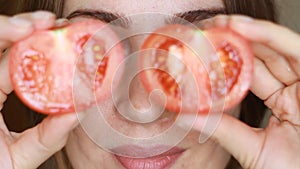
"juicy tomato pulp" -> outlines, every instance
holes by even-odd
[[[175,112],[194,113],[208,113],[213,106],[218,107],[218,111],[231,109],[242,100],[248,91],[251,82],[253,71],[253,55],[250,49],[247,41],[237,34],[228,29],[220,28],[215,28],[208,30],[202,32],[183,25],[169,25],[159,29],[150,35],[143,44],[142,49],[150,52],[144,52],[140,57],[139,63],[142,68],[146,68],[153,67],[150,69],[145,69],[141,74],[142,81],[148,93],[158,88],[165,93],[167,100],[166,108],[171,111]],[[203,37],[207,38],[207,42],[214,51],[210,53],[206,51],[209,56],[200,56],[205,54],[205,47]]]
[[[75,110],[82,110],[96,103],[96,101],[100,102],[109,96],[112,79],[118,65],[122,61],[123,55],[122,48],[116,35],[103,22],[92,20],[87,20],[75,23],[60,28],[55,28],[51,30],[37,31],[31,36],[19,42],[12,47],[10,53],[10,75],[13,86],[16,93],[21,99],[27,105],[34,110],[45,114],[75,112]]]

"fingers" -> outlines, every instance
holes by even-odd
[[[49,12],[41,11],[37,11],[39,12],[21,14],[10,17],[4,16],[0,16],[0,49],[1,51],[8,47],[8,45],[12,42],[16,42],[29,35],[35,30],[41,29],[45,29],[49,28],[53,26],[55,21],[55,15]]]
[[[300,36],[296,33],[287,28],[273,23],[268,21],[254,19],[249,17],[237,15],[232,16],[221,16],[215,20],[216,25],[223,26],[227,26],[229,27],[243,36],[252,41],[259,42],[266,45],[282,54],[290,57],[294,57],[300,55],[296,50],[300,48],[300,43],[296,44],[292,42],[300,42]]]
[[[273,74],[270,72],[262,61],[256,58],[254,60],[254,74],[250,88],[253,93],[260,98],[260,99],[265,100],[276,92],[284,87],[285,85],[275,78]]]
[[[299,106],[300,100],[300,82],[298,82],[294,84],[285,88],[285,89],[278,91],[265,101],[265,103],[268,107],[272,109],[273,114],[279,119],[282,121],[288,121],[294,124],[295,125],[300,126],[300,104]]]
[[[54,14],[46,11],[35,11],[37,12],[29,13],[25,13],[17,15],[16,15],[13,17],[20,18],[27,20],[31,22],[34,28],[34,29],[38,30],[42,29],[46,29],[50,28],[54,26],[55,20],[56,18]]]
[[[1,128],[0,130],[0,145],[1,149],[0,154],[0,168],[5,169],[11,169],[13,168],[11,159],[9,155],[10,153],[8,147],[8,145],[5,138],[6,137],[5,133],[1,131]]]
[[[4,106],[4,103],[7,99],[7,94],[6,94],[2,91],[0,89],[0,113]]]
[[[68,25],[69,24],[70,24],[69,20],[65,18],[61,18],[57,20],[56,19],[55,26],[56,27],[63,27]]]
[[[11,46],[12,43],[10,41],[6,40],[0,40],[0,57],[2,52],[2,51],[6,49],[10,46]]]
[[[70,114],[67,114],[51,116],[47,117],[42,123],[35,127],[24,132],[11,147],[12,159],[14,159],[15,165],[14,163],[15,168],[36,168],[47,159],[56,152],[60,150],[65,144],[67,140],[69,132],[78,124],[77,116],[74,112]]]
[[[223,26],[227,26],[249,40],[263,44],[269,47],[273,50],[277,52],[288,60],[290,64],[292,69],[297,73],[298,77],[300,77],[300,55],[299,51],[300,47],[300,36],[296,33],[285,27],[275,24],[271,22],[260,20],[255,20],[251,18],[243,16],[239,16],[231,16],[229,17],[223,16],[216,19],[216,25]]]
[[[241,164],[245,168],[252,168],[256,163],[256,161],[263,144],[261,141],[262,139],[260,134],[258,134],[258,131],[253,129],[237,119],[227,114],[223,114],[223,116],[218,124],[216,129],[214,132],[208,131],[204,131],[205,118],[199,116],[195,121],[193,128],[196,130],[201,132],[201,134],[209,133],[213,133],[210,138],[214,140],[218,143],[236,158]],[[189,116],[187,116],[180,122],[182,126],[189,126],[194,119],[189,119]]]
[[[214,19],[214,25],[220,27],[227,27],[242,35],[245,38],[252,42],[253,42],[253,51],[255,55],[261,62],[256,61],[255,68],[255,75],[251,89],[259,97],[264,100],[266,99],[283,87],[293,84],[299,80],[300,76],[300,36],[294,32],[282,26],[266,21],[256,20],[249,17],[234,15],[230,16],[220,15]]]
[[[2,133],[8,135],[10,134],[8,129],[4,121],[4,119],[2,113],[0,113],[0,132],[4,132]]]
[[[3,104],[6,99],[6,95],[7,95],[13,90],[12,87],[9,75],[9,63],[8,65],[9,59],[8,57],[5,53],[5,56],[1,57],[0,58],[0,105]]]
[[[12,87],[9,78],[8,58],[6,54],[9,52],[2,53],[3,50],[7,48],[15,42],[20,40],[25,37],[30,35],[34,30],[41,29],[46,29],[54,26],[55,22],[55,15],[49,12],[42,11],[38,11],[38,12],[15,15],[14,17],[0,16],[0,55],[4,55],[0,57],[0,107],[3,103],[2,100],[4,99],[3,94],[7,95],[12,91]]]
[[[14,42],[23,38],[26,36],[28,36],[34,30],[30,21],[23,18],[13,17],[0,16],[0,38],[2,42],[2,43],[6,41],[9,42]]]
[[[256,56],[263,61],[266,66],[274,76],[277,79],[281,82],[286,85],[290,85],[298,81],[299,79],[297,75],[292,69],[287,59],[268,47],[265,46],[261,44],[255,43],[254,42],[253,48],[255,55]]]
[[[235,118],[225,114],[222,119],[218,127],[212,137],[215,140],[238,160],[244,168],[252,168],[256,164],[256,160],[258,156],[263,144],[261,141],[262,140],[260,135],[250,127]]]

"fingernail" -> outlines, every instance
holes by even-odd
[[[209,29],[213,27],[214,25],[213,20],[211,19],[207,19],[202,21],[198,24],[198,26],[199,28],[205,30],[205,29]]]
[[[55,26],[57,27],[61,27],[69,24],[70,23],[68,19],[65,18],[61,18],[55,21]]]
[[[233,16],[231,19],[231,21],[235,22],[244,23],[251,23],[254,19],[248,16],[243,16],[239,15],[237,16]]]
[[[10,19],[9,17],[9,22],[19,27],[22,27],[27,28],[33,25],[32,24],[29,20],[28,22],[28,20],[16,17],[11,17]]]
[[[230,18],[226,15],[219,15],[215,17],[214,20],[215,25],[219,27],[227,27],[228,23],[228,18]]]
[[[54,14],[51,13],[46,11],[39,11],[32,13],[32,18],[35,19],[39,20],[40,19],[46,20],[51,18],[54,17]]]

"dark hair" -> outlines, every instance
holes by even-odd
[[[224,0],[225,9],[227,14],[242,14],[250,16],[256,18],[268,20],[276,22],[276,14],[275,9],[274,0]],[[47,10],[56,13],[58,17],[62,16],[64,1],[62,0],[17,0],[13,1],[9,1],[5,3],[1,3],[0,13],[10,15],[21,12],[25,12],[39,10]],[[266,108],[262,100],[258,98],[250,92],[247,96],[242,103],[242,109],[240,119],[249,125],[253,127],[259,127],[261,120],[263,119]],[[43,116],[35,113],[29,113],[30,121],[33,121],[35,124],[41,121]],[[232,168],[237,163],[232,160],[231,161],[227,168]]]

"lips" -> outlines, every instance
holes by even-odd
[[[127,169],[167,169],[171,167],[177,160],[182,154],[185,150],[177,147],[175,147],[170,149],[170,150],[159,155],[143,158],[127,157],[115,155],[117,160]],[[133,151],[137,150],[138,155],[139,154],[143,152],[146,154],[151,154],[151,152],[156,151],[162,149],[162,146],[150,148],[143,148],[136,146],[126,146],[117,148],[118,150],[122,150],[126,151],[125,149],[130,150],[128,151]]]

